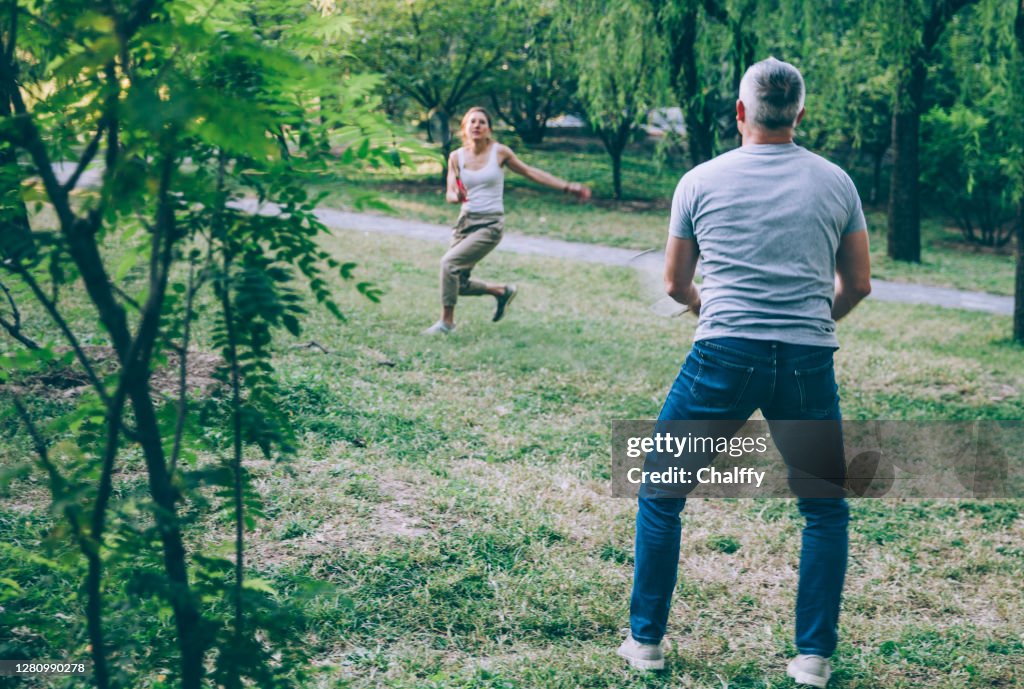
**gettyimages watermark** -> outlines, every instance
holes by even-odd
[[[951,498],[1024,498],[1024,421],[680,421],[624,420],[612,423],[612,496],[617,497],[722,497],[778,497]]]

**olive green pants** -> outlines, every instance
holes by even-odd
[[[470,278],[471,272],[475,265],[494,249],[500,242],[503,234],[504,224],[504,214],[486,214],[464,213],[459,218],[453,230],[452,243],[442,258],[440,273],[442,305],[448,307],[455,306],[459,295],[469,296],[487,294],[487,284]]]

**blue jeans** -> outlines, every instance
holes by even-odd
[[[773,439],[788,466],[791,480],[808,460],[807,442],[801,442],[800,425],[785,422],[803,420],[841,420],[831,348],[734,338],[717,338],[695,342],[665,401],[659,420],[745,420],[759,408],[770,426]],[[838,481],[834,497],[798,497],[798,507],[806,522],[803,530],[796,609],[796,646],[799,653],[829,656],[835,651],[841,594],[845,576],[848,547],[847,527],[849,514],[840,486],[845,470],[841,431],[834,440],[835,447],[814,447],[816,472],[827,466],[827,475]],[[635,570],[630,609],[630,625],[633,638],[642,643],[658,644],[664,635],[678,569],[681,529],[680,515],[686,498],[648,498],[641,490],[636,521]]]

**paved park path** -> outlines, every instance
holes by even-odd
[[[632,267],[640,272],[645,282],[660,294],[664,255],[661,251],[638,252],[634,250],[511,233],[507,233],[498,247],[499,251],[615,266]],[[1013,315],[1013,297],[874,279],[870,299],[888,302],[924,304],[1004,315]],[[451,228],[446,226],[367,213],[357,213],[322,207],[317,210],[318,218],[330,228],[406,237],[442,243],[450,242]],[[683,308],[665,297],[652,305],[652,310],[662,315],[671,316],[682,312]],[[256,200],[245,200],[239,206],[251,211],[257,211]],[[258,212],[269,214],[277,212],[276,206],[266,203]]]
[[[498,247],[499,251],[615,266],[631,267],[638,270],[653,294],[662,295],[661,280],[664,257],[663,252],[654,250],[644,252],[607,246],[508,233]],[[873,279],[870,299],[888,302],[924,304],[1004,315],[1013,315],[1013,297],[953,289]],[[366,213],[356,213],[321,206],[316,213],[324,224],[333,229],[378,233],[444,243],[450,241],[451,229],[447,226]],[[653,303],[652,310],[662,315],[670,316],[682,313],[683,308],[666,296]],[[274,204],[258,205],[255,199],[247,199],[237,204],[241,208],[266,214],[279,212]],[[90,168],[79,180],[78,186],[92,186],[99,182],[100,170]],[[67,178],[73,169],[69,164],[59,164],[54,166],[59,178]]]

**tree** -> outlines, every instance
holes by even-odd
[[[878,203],[882,197],[882,174],[885,155],[891,146],[893,71],[874,50],[884,29],[864,20],[860,25],[837,32],[818,34],[808,41],[799,62],[808,85],[807,102],[807,116],[800,125],[800,132],[811,147],[826,150],[849,158],[849,165],[855,164],[860,156],[865,155],[870,159],[871,185],[867,196],[870,203]]]
[[[922,184],[935,198],[939,206],[956,222],[966,241],[992,247],[1003,247],[1012,237],[1012,222],[1015,216],[1013,198],[1014,186],[1005,185],[1006,171],[1001,159],[1005,152],[1005,140],[990,133],[1001,128],[995,113],[988,111],[980,104],[970,105],[959,103],[947,110],[936,106],[923,117],[922,146],[924,162],[922,166]]]
[[[748,66],[753,63],[757,44],[757,37],[753,25],[758,3],[752,0],[681,0],[649,0],[658,34],[667,56],[668,85],[684,115],[688,152],[694,166],[712,158],[718,151],[718,140],[724,136],[736,136],[735,125],[721,126],[722,120],[730,122],[741,78]],[[723,64],[730,65],[729,81],[724,83],[721,77]]]
[[[294,611],[278,604],[265,583],[247,579],[244,560],[244,526],[260,513],[243,461],[244,447],[287,456],[292,445],[287,422],[275,401],[276,386],[270,348],[276,332],[298,333],[304,308],[299,283],[307,281],[315,299],[340,317],[324,278],[329,270],[351,278],[353,268],[320,249],[316,237],[327,230],[314,215],[317,199],[306,194],[307,173],[326,169],[333,131],[355,138],[352,159],[384,158],[386,129],[373,130],[375,104],[340,75],[299,59],[288,48],[263,43],[238,16],[253,3],[172,3],[153,0],[95,5],[74,0],[7,4],[0,23],[0,148],[4,278],[51,321],[64,346],[2,343],[0,381],[36,455],[19,470],[42,472],[49,484],[54,514],[63,521],[50,538],[70,540],[84,561],[84,615],[96,687],[150,685],[130,661],[143,656],[167,669],[182,689],[216,686],[291,687],[307,673],[305,652],[295,635],[302,623]],[[209,400],[190,399],[187,376],[201,300],[208,302],[222,388]],[[88,386],[70,409],[49,411],[18,391],[36,376],[75,372]],[[205,510],[230,514],[234,530],[232,560],[192,547],[185,535],[189,520]],[[293,42],[309,42],[308,30],[339,29],[344,19],[291,0]],[[129,630],[144,624],[162,610],[175,627],[143,650],[110,619],[137,616]],[[149,497],[123,495],[118,483],[128,447],[139,453]],[[52,224],[27,235],[25,198],[53,212]],[[180,382],[170,403],[153,381],[154,369],[174,365]],[[281,214],[248,214],[236,203],[247,195],[280,204]],[[340,105],[322,124],[308,116],[323,93]],[[98,161],[98,187],[82,187],[83,178]],[[57,159],[73,160],[66,179],[54,171]],[[106,338],[106,346],[85,346],[85,336]],[[18,606],[5,600],[5,614],[18,621]],[[64,648],[85,648],[83,640],[69,637]],[[358,289],[373,299],[379,293],[367,282]]]
[[[1015,90],[1013,25],[1015,8],[1003,2],[988,0],[966,9],[953,19],[941,46],[941,62],[936,69],[941,78],[932,90],[935,104],[922,120],[922,184],[927,198],[931,198],[953,218],[967,241],[988,246],[1003,246],[1012,239],[1016,204],[1015,185],[1006,185],[1005,180],[1016,176],[1012,166],[1008,166],[1007,145],[1016,141],[1017,119],[1013,94]]]
[[[470,99],[486,93],[488,81],[506,58],[509,50],[507,0],[467,0],[457,3],[441,0],[417,0],[413,2],[397,2],[390,0],[374,0],[352,6],[359,16],[358,40],[353,46],[353,53],[362,64],[384,76],[386,85],[419,105],[428,124],[428,140],[440,144],[444,168],[452,146],[451,121]],[[442,182],[446,177],[446,168],[442,173]]]
[[[892,125],[893,169],[890,187],[887,254],[894,259],[913,262],[920,262],[920,134],[920,122],[925,110],[925,90],[928,68],[934,58],[933,52],[951,18],[962,9],[978,0],[928,0],[922,4],[921,0],[883,0],[878,5],[883,15],[880,20],[889,28],[896,75]]]
[[[601,140],[612,161],[614,197],[622,199],[622,156],[635,128],[653,105],[655,97],[661,90],[661,58],[652,42],[646,39],[653,30],[653,18],[648,9],[634,0],[607,7],[601,3],[581,2],[574,7],[572,25],[576,38],[576,63],[579,75],[579,97],[591,127]]]
[[[1018,137],[1014,148],[1017,177],[1016,260],[1015,283],[1015,299],[1013,329],[1013,339],[1018,342],[1024,344],[1024,161],[1024,127],[1020,127],[1019,115],[1021,105],[1015,111]],[[1015,62],[1016,86],[1015,91],[1017,104],[1024,104],[1024,0],[1018,0],[1014,29],[1017,51],[1017,58]]]
[[[572,53],[571,34],[565,31],[564,22],[556,6],[532,0],[521,0],[513,6],[510,19],[509,50],[506,59],[489,82],[490,102],[497,117],[510,126],[524,143],[537,144],[544,139],[547,119],[566,111],[571,106],[576,89],[576,77],[571,64]]]
[[[869,203],[878,204],[882,198],[882,175],[884,158],[892,143],[892,134],[891,125],[892,117],[890,96],[893,76],[891,70],[886,70],[866,77],[853,87],[852,100],[848,103],[851,107],[847,110],[853,125],[853,144],[855,148],[867,154],[871,160],[872,180],[868,196]]]
[[[729,35],[729,48],[727,52],[727,58],[731,63],[732,88],[730,93],[738,94],[740,82],[745,71],[754,61],[757,45],[757,34],[750,24],[756,21],[758,5],[757,0],[704,0],[704,7],[709,16],[727,28]]]
[[[651,4],[661,41],[665,44],[668,55],[668,76],[669,85],[682,110],[686,127],[687,147],[693,167],[713,157],[715,151],[718,107],[717,88],[705,82],[704,63],[698,57],[698,44],[701,8],[701,3],[697,0],[681,2],[668,2],[664,0],[652,0]]]

